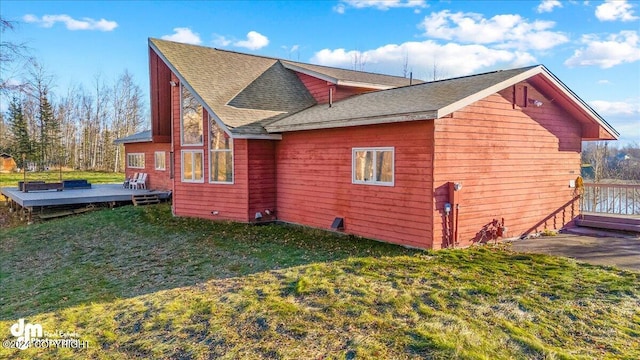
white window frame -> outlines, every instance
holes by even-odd
[[[195,96],[193,91],[186,87],[180,82],[180,140],[181,146],[186,147],[191,147],[191,146],[195,147],[204,145],[204,114],[205,110],[203,105]],[[203,109],[202,116],[200,120],[202,125],[203,131],[202,129],[203,134],[202,134],[200,143],[196,143],[184,144],[184,124],[183,111],[184,107],[183,100],[183,93],[185,89],[191,93],[191,94]]]
[[[211,128],[213,126],[218,126],[223,133],[224,131],[210,115],[209,118],[209,133],[208,137],[209,139],[208,143],[209,157],[209,183],[214,184],[234,184],[235,180],[235,164],[234,143],[233,138],[229,138],[230,144],[230,149],[212,149]],[[213,167],[213,152],[231,152],[231,163],[232,181],[218,181],[214,180]]]
[[[189,149],[187,150],[181,150],[181,181],[188,183],[204,183],[205,174],[204,163],[204,151],[201,149]],[[185,164],[184,159],[185,153],[192,153],[190,154],[200,153],[202,156],[202,179],[194,179],[192,175],[195,175],[195,162],[192,162],[193,168],[191,169],[192,177],[191,179],[185,179],[184,174],[185,174],[184,169]]]
[[[162,151],[155,151],[154,154],[154,160],[155,170],[159,170],[164,171],[166,170],[166,152]],[[161,166],[159,166],[158,160],[158,156],[161,155],[163,160]]]
[[[146,164],[145,153],[127,153],[127,166],[128,168],[137,169],[145,169]],[[130,157],[134,157],[133,156],[137,157],[141,157],[142,161],[141,160],[142,164],[141,166],[135,165],[135,166],[131,164]]]
[[[374,185],[381,186],[388,186],[392,187],[395,186],[395,147],[360,147],[358,148],[352,148],[352,184]],[[392,180],[391,182],[387,182],[372,180],[370,181],[356,180],[356,153],[362,151],[373,151],[373,174],[375,175],[377,172],[377,151],[391,151],[392,157],[391,156],[392,165],[391,163]]]

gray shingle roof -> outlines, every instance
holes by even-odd
[[[153,139],[152,138],[151,130],[145,130],[125,137],[114,140],[114,144],[136,143],[139,142],[149,142]]]
[[[385,75],[374,74],[292,62],[278,59],[156,39],[149,39],[149,44],[176,74],[183,81],[188,85],[205,104],[234,134],[245,135],[267,135],[263,125],[277,120],[311,106],[317,103],[294,73],[285,67],[293,64],[311,69],[321,75],[335,77],[339,80],[354,81],[367,84],[380,85],[385,87],[404,85],[408,83],[408,79]]]
[[[330,108],[328,104],[317,105],[267,125],[266,129],[270,132],[276,132],[349,126],[419,119],[431,119],[446,115],[439,112],[444,108],[464,99],[481,93],[500,83],[513,78],[536,67],[531,66],[522,68],[462,77],[367,93],[336,102]]]

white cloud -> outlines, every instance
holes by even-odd
[[[394,8],[427,8],[426,0],[343,0],[332,9],[339,14],[344,14],[347,6],[353,8],[359,9],[368,8],[373,8],[384,11]]]
[[[225,47],[231,44],[233,41],[226,38],[225,36],[217,34],[213,34],[214,37],[213,44],[217,46]]]
[[[339,4],[338,4],[333,7],[333,11],[334,11],[339,14],[344,14],[346,9],[345,5],[341,3]]]
[[[402,75],[405,57],[408,61],[409,70],[413,71],[414,77],[424,79],[433,79],[433,69],[437,70],[438,78],[458,76],[471,74],[483,69],[500,67],[501,68],[523,66],[537,62],[531,54],[525,52],[496,49],[492,49],[482,45],[464,45],[449,43],[443,45],[431,40],[419,42],[406,42],[399,45],[395,44],[388,44],[375,49],[363,51],[341,49],[324,49],[315,53],[311,61],[318,64],[351,69],[358,68],[357,60],[365,61],[364,70],[395,75]]]
[[[454,13],[445,10],[428,15],[419,26],[425,30],[425,35],[434,38],[449,40],[454,40],[466,43],[481,44],[494,44],[498,48],[526,50],[530,49],[539,50],[546,50],[569,41],[568,37],[563,33],[550,31],[556,24],[551,21],[538,21],[529,22],[518,15],[511,14],[497,15],[489,19],[484,18],[481,14],[460,12]]]
[[[104,19],[97,20],[86,17],[79,20],[73,18],[66,14],[52,15],[43,15],[41,19],[32,14],[27,14],[23,17],[23,21],[30,23],[37,23],[41,26],[47,28],[51,28],[58,22],[64,23],[68,30],[87,30],[110,31],[114,30],[118,26],[117,22]]]
[[[606,85],[608,85],[612,83],[608,80],[604,79],[600,80],[596,83]]]
[[[562,7],[562,3],[558,0],[543,0],[539,5],[537,8],[537,12],[540,13],[548,12],[552,12],[555,7]]]
[[[190,44],[198,45],[202,43],[201,39],[198,33],[194,33],[190,28],[184,27],[173,28],[174,33],[170,35],[165,35],[161,37],[162,39],[172,41]]]
[[[247,33],[247,39],[245,40],[237,41],[233,43],[233,46],[246,48],[252,50],[257,50],[262,48],[268,45],[269,41],[267,37],[255,31],[251,31]]]
[[[640,100],[632,101],[615,101],[615,102],[600,100],[595,100],[590,102],[590,105],[600,114],[604,116],[617,116],[621,115],[626,116],[636,117],[640,116]]]
[[[621,33],[609,35],[607,39],[601,40],[598,35],[591,34],[583,35],[581,41],[586,47],[575,50],[574,54],[563,63],[569,67],[577,66],[598,66],[601,68],[608,68],[625,63],[630,63],[640,61],[640,38],[636,31],[621,31]]]
[[[633,6],[625,0],[607,0],[606,2],[598,6],[595,13],[596,17],[601,21],[614,21],[618,20],[623,21],[632,21],[638,19],[638,17],[634,15]]]

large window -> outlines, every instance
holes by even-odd
[[[203,175],[203,150],[184,150],[181,152],[182,156],[182,182],[204,182]]]
[[[155,169],[158,170],[166,170],[166,155],[164,151],[157,151],[154,153],[155,165]]]
[[[384,148],[354,148],[352,154],[352,182],[356,184],[366,184],[392,186],[394,185],[394,147],[386,147]]]
[[[145,167],[145,157],[144,153],[128,153],[127,156],[127,167],[132,168],[140,169],[144,169]]]
[[[181,95],[182,108],[181,111],[181,144],[186,146],[193,145],[203,145],[203,107],[193,95],[186,87],[182,86]]]
[[[233,183],[233,140],[218,126],[214,120],[210,118],[209,122],[210,126],[210,145],[210,151],[209,176],[210,182],[223,183]]]

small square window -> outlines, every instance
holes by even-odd
[[[145,154],[143,153],[128,153],[127,156],[127,168],[144,169],[145,167]]]
[[[384,148],[354,148],[352,151],[352,183],[358,184],[394,186],[394,147],[386,147]]]
[[[197,182],[201,183],[204,182],[203,173],[203,150],[182,150],[182,182]]]

